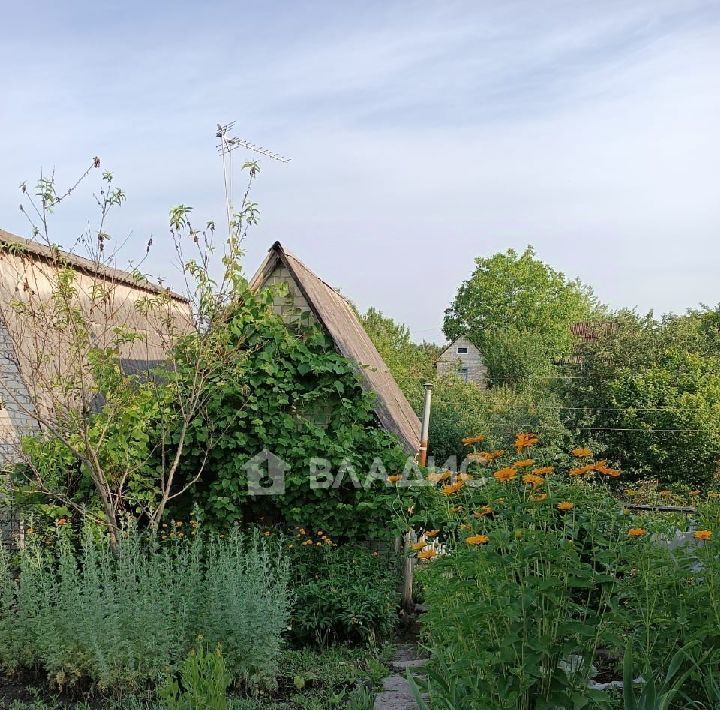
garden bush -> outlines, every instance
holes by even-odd
[[[600,706],[612,707],[609,694],[588,686],[596,672],[604,680],[622,678],[622,657],[629,642],[634,646],[639,672],[646,679],[661,680],[675,658],[683,659],[684,690],[694,702],[707,702],[708,674],[718,671],[720,566],[711,530],[718,522],[717,504],[706,500],[682,540],[657,515],[631,514],[612,494],[608,484],[621,474],[580,447],[573,452],[571,466],[554,466],[533,436],[521,435],[507,453],[475,451],[475,469],[469,474],[429,473],[432,484],[406,523],[422,529],[415,551],[420,561],[418,577],[428,609],[423,618],[424,636],[433,656],[427,672],[433,708],[535,708]],[[695,658],[685,657],[686,648],[694,648]]]
[[[392,515],[392,492],[377,484],[367,489],[352,482],[353,474],[363,483],[375,462],[389,474],[402,470],[407,457],[396,437],[379,427],[373,409],[373,395],[363,391],[355,364],[338,354],[327,335],[315,326],[290,328],[278,317],[269,316],[266,309],[252,310],[244,307],[233,314],[227,328],[243,351],[242,376],[233,381],[223,380],[213,384],[214,393],[209,402],[207,416],[221,430],[210,453],[202,479],[192,491],[194,502],[202,509],[207,523],[222,529],[238,521],[263,524],[312,525],[336,537],[355,540],[387,535]],[[252,496],[248,490],[248,461],[266,449],[286,463],[283,494]],[[189,476],[203,464],[208,430],[202,421],[189,432],[190,449],[186,469]],[[311,460],[326,460],[339,484],[317,489],[311,488]]]
[[[39,668],[45,671],[51,683],[62,688],[90,683],[100,689],[127,692],[160,682],[167,674],[176,672],[200,635],[213,647],[220,645],[233,681],[251,687],[273,684],[283,635],[289,619],[289,565],[279,544],[234,531],[224,539],[191,536],[189,541],[180,529],[172,533],[174,539],[159,545],[130,530],[113,552],[105,540],[86,535],[77,550],[60,527],[56,541],[48,548],[32,540],[20,554],[17,579],[6,552],[0,552],[0,667],[6,671]]]
[[[297,644],[326,645],[330,643],[376,643],[391,636],[396,624],[399,604],[399,572],[397,555],[371,550],[367,547],[347,544],[339,546],[319,542],[315,536],[299,535],[291,550],[292,587],[296,598],[291,622],[290,637]]]

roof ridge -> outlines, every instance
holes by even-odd
[[[58,255],[70,266],[79,271],[84,272],[90,275],[121,283],[145,291],[158,294],[169,294],[173,299],[188,302],[188,298],[174,291],[168,287],[164,287],[149,280],[141,280],[133,276],[131,272],[95,262],[89,259],[56,247],[51,247],[30,239],[16,235],[0,228],[0,244],[15,245],[32,255],[48,262],[54,262],[58,260]]]

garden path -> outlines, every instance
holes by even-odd
[[[401,644],[396,647],[396,653],[390,665],[394,672],[383,681],[383,691],[376,696],[373,710],[418,710],[418,706],[414,698],[406,678],[407,671],[423,668],[427,660],[420,657],[416,646],[412,644]]]

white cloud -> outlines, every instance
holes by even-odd
[[[319,5],[295,4],[282,15],[257,17],[249,10],[223,27],[214,14],[178,6],[175,16],[126,17],[117,28],[75,35],[53,15],[43,38],[13,34],[0,51],[2,65],[23,56],[22,66],[3,76],[0,112],[0,225],[21,232],[14,188],[50,159],[68,178],[89,156],[99,153],[131,197],[117,223],[119,232],[133,227],[140,244],[147,233],[164,234],[168,207],[179,202],[194,204],[199,215],[222,216],[220,165],[212,147],[214,123],[237,118],[240,134],[294,157],[290,165],[266,164],[257,189],[264,222],[251,238],[248,260],[254,267],[265,248],[277,238],[364,307],[374,305],[410,324],[417,335],[438,337],[442,315],[460,280],[469,274],[474,256],[532,242],[545,260],[591,283],[610,304],[675,309],[718,300],[712,276],[720,260],[715,172],[720,156],[718,79],[720,15],[713,3],[641,2],[416,3]],[[61,229],[79,228],[90,201],[81,199],[58,222]]]

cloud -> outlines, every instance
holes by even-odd
[[[219,160],[214,152],[213,128],[216,122],[236,119],[240,135],[294,157],[289,166],[265,162],[256,193],[264,218],[248,244],[248,262],[254,265],[277,238],[363,307],[374,305],[409,324],[416,336],[438,338],[442,314],[476,256],[533,242],[544,259],[593,285],[610,304],[676,309],[718,300],[713,280],[720,258],[717,236],[720,218],[714,184],[720,150],[717,69],[720,58],[720,12],[713,2],[558,2],[312,3],[254,5],[172,5],[173,13],[130,2],[117,22],[109,22],[88,5],[71,19],[50,8],[34,26],[23,21],[24,7],[14,8],[0,60],[14,71],[3,76],[0,112],[0,224],[14,231],[25,230],[16,209],[18,182],[55,163],[66,181],[97,152],[130,196],[115,223],[119,235],[133,229],[138,250],[148,234],[165,235],[168,207],[179,202],[194,205],[199,218],[221,218],[223,201]],[[87,190],[58,219],[58,234],[71,235],[83,226],[92,202]],[[152,269],[164,269],[168,259],[158,251]]]

